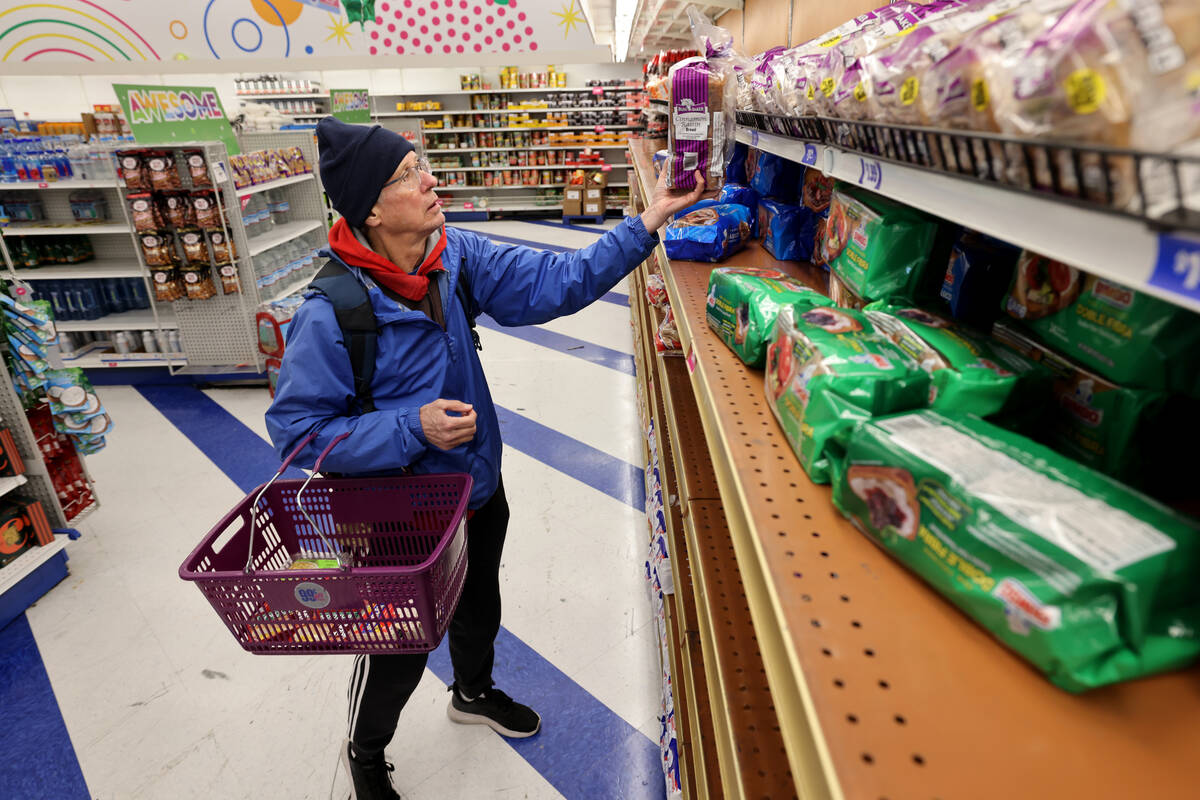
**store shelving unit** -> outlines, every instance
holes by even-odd
[[[710,456],[725,527],[710,534],[730,548],[721,567],[737,569],[769,689],[774,717],[799,797],[811,798],[1080,796],[1123,799],[1145,791],[1145,775],[1154,774],[1154,794],[1181,798],[1194,792],[1192,766],[1200,738],[1192,722],[1198,709],[1194,669],[1121,684],[1077,696],[1060,691],[853,528],[832,506],[829,488],[813,485],[802,471],[764,400],[762,371],[749,369],[708,329],[705,312],[708,277],[715,265],[667,261],[660,245],[659,258],[678,329],[703,439],[676,464]],[[1113,254],[1098,254],[1092,236],[1108,240],[1111,217],[1095,214],[1086,236],[1047,217],[1039,204],[1022,201],[1006,211],[1009,222],[1024,218],[1024,227],[989,230],[1025,246],[1040,246],[1038,228],[1054,225],[1063,241],[1051,253],[1104,274],[1115,267]],[[907,187],[886,165],[878,191],[969,225],[990,207],[984,191],[933,207],[935,176],[914,177]],[[777,268],[824,292],[825,273],[797,262],[777,262],[755,242],[725,264]],[[638,143],[631,147],[644,197],[652,186],[651,154]],[[668,417],[688,418],[685,392],[672,392],[665,410]],[[751,796],[749,790],[732,791],[721,749],[717,754],[727,797]],[[858,184],[857,175],[834,152],[831,171]],[[804,148],[785,152],[816,165]],[[1141,287],[1125,269],[1117,278]],[[714,641],[718,659],[730,642]],[[704,557],[688,551],[693,566]]]
[[[641,91],[639,86],[591,87],[433,91],[420,91],[371,96],[374,107],[372,118],[403,132],[421,143],[424,155],[442,158],[478,152],[523,152],[557,150],[620,150],[627,145],[610,143],[595,145],[550,145],[503,147],[444,147],[444,136],[463,135],[573,131],[577,132],[632,131],[639,125],[578,125],[439,128],[426,126],[425,122],[455,115],[501,116],[516,114],[536,116],[553,113],[607,112],[617,114],[639,110],[626,102],[624,93]],[[612,98],[605,106],[591,107],[576,104],[537,108],[470,109],[466,98],[481,95],[521,95],[526,97],[565,92]],[[453,204],[447,207],[449,218],[483,218],[493,212],[557,212],[561,203],[549,204],[506,200],[500,195],[488,201],[486,208],[465,209]],[[494,190],[531,189],[562,189],[563,183],[528,186],[498,185],[490,186],[445,186],[438,189],[456,195],[466,192],[487,196]],[[443,108],[435,111],[394,111],[397,100],[418,96],[423,98],[444,97]],[[566,169],[561,165],[543,165],[483,167],[465,166],[460,168],[438,165],[434,172],[541,169]],[[624,201],[616,196],[610,198],[609,208],[615,208]],[[611,163],[613,170],[628,170],[627,163]],[[627,180],[608,184],[613,188],[628,186]]]

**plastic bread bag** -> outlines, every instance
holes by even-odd
[[[771,197],[786,203],[794,202],[803,180],[805,168],[800,164],[787,158],[763,151],[757,151],[757,157],[754,164],[753,174],[750,179],[750,185],[761,197]]]
[[[720,267],[710,273],[706,306],[706,318],[709,325],[743,362],[752,367],[761,368],[764,363],[767,346],[774,332],[776,319],[780,309],[802,300],[814,305],[829,305],[830,301],[818,292],[775,269],[747,267]]]
[[[704,177],[708,189],[719,189],[734,140],[733,117],[725,112],[733,107],[731,76],[711,63],[700,58],[691,58],[678,63],[670,69],[670,122],[668,128],[668,157],[664,165],[668,186],[673,189],[690,189],[696,186],[695,172],[699,171]]]
[[[1033,3],[1026,3],[971,30],[962,41],[928,68],[917,99],[923,120],[930,126],[950,129],[999,132],[992,89],[984,68],[1004,58],[1005,54],[1021,51],[1048,26],[1053,17],[1036,8]],[[1025,183],[1023,161],[1019,149],[1007,148],[997,143],[969,142],[946,137],[938,151],[947,154],[946,168],[980,177],[992,176],[999,181]]]
[[[732,203],[701,208],[669,223],[665,229],[663,242],[668,258],[682,260],[717,262],[726,258],[744,247],[751,234],[751,216],[748,208]]]
[[[748,146],[741,142],[736,142],[727,161],[725,172],[725,183],[744,184],[748,183],[746,172],[746,161]]]
[[[940,299],[947,303],[954,319],[983,330],[989,330],[1000,313],[1001,302],[1010,282],[1020,250],[1012,245],[974,231],[965,231],[953,246],[939,293]]]
[[[663,319],[658,328],[655,335],[655,347],[657,352],[664,353],[681,354],[681,344],[679,339],[677,327],[672,309],[668,308]]]
[[[875,416],[924,407],[929,392],[930,376],[882,334],[862,312],[803,302],[779,310],[775,331],[766,353],[765,384],[767,401],[806,473],[816,483],[829,483],[831,464],[837,460],[838,441],[860,422]]]
[[[778,89],[782,79],[782,63],[779,58],[785,51],[786,47],[778,46],[765,51],[757,58],[755,68],[750,79],[750,84],[755,110],[767,114],[782,114],[783,110],[778,101],[779,96]]]
[[[979,335],[940,316],[918,308],[895,306],[877,302],[866,306],[865,313],[878,329],[932,376],[928,407],[940,410],[969,413],[985,418],[999,416],[1010,422],[1009,427],[1028,427],[1030,418],[1039,418],[1045,411],[1043,401],[1049,389],[1050,375],[1046,369],[1012,349]]]
[[[906,206],[862,190],[839,184],[832,197],[824,239],[823,260],[853,293],[869,301],[900,296],[913,297],[923,280],[938,234],[938,224],[935,219]]]
[[[1057,686],[1073,693],[1185,666],[1200,653],[1200,582],[1195,581],[1200,533],[1195,523],[1138,493],[1043,446],[969,415],[948,415],[928,410],[863,423],[846,438],[845,454],[838,465],[833,492],[834,505],[858,528]]]
[[[646,298],[649,303],[661,310],[665,310],[670,305],[665,282],[662,276],[658,274],[652,274],[646,277]]]
[[[778,260],[792,260],[807,261],[811,259],[819,220],[818,213],[803,205],[789,205],[764,197],[758,205],[758,222],[763,248]]]
[[[748,186],[727,181],[720,191],[717,200],[719,204],[731,203],[747,207],[751,211],[752,226],[751,235],[756,238],[759,236],[757,217],[757,210],[760,197],[757,192]]]
[[[1200,79],[1200,9],[1192,0],[1077,0],[1025,49],[990,64],[988,74],[1002,131],[1023,136],[1166,151],[1200,134],[1200,111],[1194,102],[1195,81]],[[1105,202],[1110,194],[1115,206],[1128,207],[1136,194],[1131,158],[1111,158],[1106,175],[1103,163],[1095,154],[1083,154],[1078,172],[1070,152],[1034,150],[1033,185]]]
[[[1112,381],[1121,385],[1176,392],[1189,397],[1200,398],[1200,371],[1192,366],[1191,355],[1200,350],[1200,315],[1115,282],[1089,274],[1026,250],[1020,257],[1003,308],[1032,337]]]

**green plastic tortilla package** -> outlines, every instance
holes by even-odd
[[[927,410],[861,423],[845,441],[844,458],[837,464],[832,500],[853,524],[1061,688],[1076,692],[1185,666],[1200,654],[1200,526],[1150,499],[1029,440],[974,417]]]
[[[1040,362],[1051,373],[1050,402],[1045,405],[1040,423],[1031,433],[1037,440],[1089,467],[1135,487],[1160,500],[1173,501],[1197,496],[1194,471],[1179,468],[1180,453],[1200,452],[1200,428],[1193,422],[1200,417],[1200,401],[1164,391],[1120,386],[1042,346],[1010,324],[1000,322],[993,330],[993,337],[1028,358]]]
[[[1042,414],[1041,405],[1049,386],[1049,373],[1045,368],[1012,349],[979,336],[943,317],[917,308],[892,306],[878,301],[869,305],[864,312],[874,325],[931,375],[929,407],[947,411],[962,411],[986,418],[1000,413],[1015,417],[1024,414]]]
[[[747,267],[724,267],[714,269],[710,275],[706,307],[708,324],[742,361],[752,367],[761,368],[764,362],[767,345],[774,332],[776,319],[780,308],[804,299],[815,305],[831,305],[831,300],[776,269]]]
[[[860,421],[875,416],[924,407],[929,391],[929,375],[875,328],[862,312],[803,302],[779,310],[774,334],[766,352],[766,398],[803,468],[815,483],[827,483],[838,440]]]
[[[1200,315],[1121,285],[1080,271],[1026,250],[1021,254],[1003,309],[1036,339],[1112,381],[1125,386],[1170,390],[1200,398],[1200,369],[1196,369],[1194,356],[1200,347]]]
[[[938,235],[938,224],[933,218],[903,205],[864,191],[839,184],[832,197],[823,243],[823,260],[852,292],[867,301],[913,296],[917,287],[925,282],[923,277]]]

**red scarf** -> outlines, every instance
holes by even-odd
[[[410,274],[400,267],[363,245],[343,218],[339,218],[330,231],[329,236],[330,247],[345,263],[365,270],[374,280],[407,299],[416,302],[423,300],[428,292],[428,273],[435,270],[443,270],[442,257],[446,242],[444,227],[436,245],[414,274]]]

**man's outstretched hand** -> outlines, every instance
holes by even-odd
[[[653,234],[673,217],[675,213],[698,202],[706,187],[704,177],[700,171],[695,171],[696,187],[689,192],[668,189],[666,182],[666,170],[664,169],[660,174],[654,190],[654,195],[641,217],[647,231]]]

